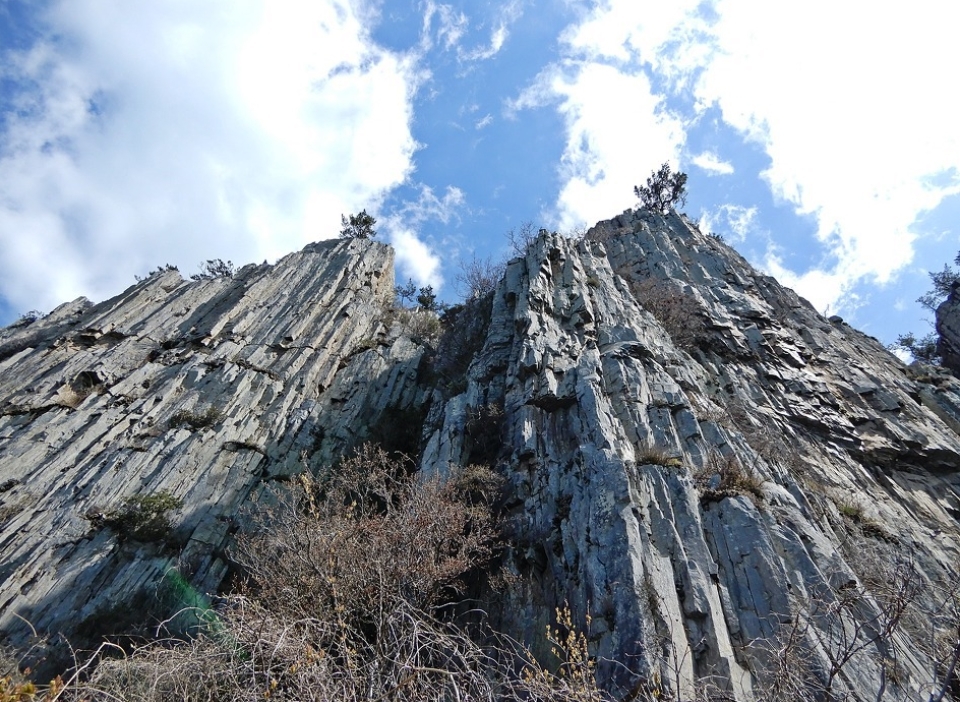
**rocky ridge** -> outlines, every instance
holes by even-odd
[[[935,685],[935,667],[921,642],[938,622],[914,620],[884,636],[874,635],[890,612],[886,587],[915,577],[927,585],[917,603],[958,582],[960,540],[960,383],[936,368],[907,368],[878,342],[835,318],[825,319],[796,294],[753,270],[739,255],[680,216],[637,211],[597,224],[582,241],[543,232],[507,269],[491,297],[469,303],[437,348],[386,313],[393,296],[392,253],[382,245],[361,241],[321,242],[270,266],[247,266],[232,278],[189,283],[172,271],[156,275],[106,303],[72,302],[32,325],[0,331],[0,470],[3,506],[0,626],[15,644],[27,641],[26,618],[41,632],[73,631],[133,592],[148,590],[173,567],[201,591],[214,592],[227,573],[226,547],[246,508],[270,503],[270,484],[321,466],[365,438],[384,438],[383,424],[402,424],[423,471],[443,473],[450,464],[488,463],[505,476],[506,587],[486,596],[494,623],[548,658],[544,630],[564,604],[587,634],[601,683],[620,697],[654,694],[691,699],[709,684],[738,700],[761,698],[780,653],[796,655],[808,673],[829,681],[831,695],[862,699],[922,699]],[[175,518],[177,546],[122,541],[108,529],[91,529],[90,514],[133,496],[164,490],[184,501]]]
[[[100,634],[100,621],[115,617],[118,603],[148,600],[171,567],[201,592],[216,592],[228,572],[224,549],[250,505],[269,504],[271,486],[345,451],[390,404],[420,402],[414,376],[423,348],[404,336],[385,346],[384,306],[393,299],[392,250],[384,245],[351,241],[317,243],[272,265],[247,266],[232,277],[190,282],[172,270],[156,273],[115,298],[94,306],[82,299],[64,305],[27,327],[4,329],[0,337],[0,467],[3,503],[0,530],[0,626],[13,644],[24,645],[31,631],[62,632],[77,646]],[[174,516],[175,531],[164,541],[143,544],[96,525],[130,497],[168,494],[183,503]]]

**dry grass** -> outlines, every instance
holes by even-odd
[[[692,351],[703,345],[708,337],[706,320],[699,301],[678,284],[671,281],[650,277],[639,281],[631,281],[631,292],[644,309],[651,313],[669,335],[676,346],[687,351]]]
[[[127,653],[107,643],[63,685],[38,690],[22,680],[9,682],[10,694],[37,696],[0,698],[4,702],[63,699],[97,701],[197,701],[314,700],[322,702],[469,700],[603,702],[610,699],[596,685],[586,637],[574,627],[569,610],[559,611],[557,625],[546,632],[560,659],[550,672],[521,647],[488,631],[482,646],[454,621],[452,603],[475,569],[486,567],[496,547],[494,524],[487,504],[498,483],[488,469],[476,466],[455,474],[449,482],[415,479],[406,464],[375,448],[365,447],[318,482],[306,477],[262,521],[258,531],[239,538],[235,556],[243,571],[238,591],[213,610],[201,611],[197,618],[206,625],[191,641],[169,640],[146,644]]]
[[[435,348],[439,342],[444,330],[439,318],[435,312],[421,308],[409,309],[401,307],[392,307],[384,312],[384,322],[388,327],[395,323],[399,326],[401,333],[409,337],[418,343]]]
[[[707,466],[696,473],[694,479],[701,496],[701,504],[705,505],[731,496],[746,495],[757,505],[764,499],[762,487],[764,481],[756,472],[744,466],[736,455],[713,452],[710,457]]]
[[[681,468],[683,465],[682,457],[678,456],[675,451],[671,451],[659,446],[646,446],[638,449],[635,459],[638,465],[654,465],[666,467]]]

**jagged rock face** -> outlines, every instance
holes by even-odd
[[[565,604],[587,636],[601,682],[619,695],[691,696],[708,680],[739,701],[763,697],[763,671],[775,668],[778,637],[793,632],[810,675],[828,676],[846,630],[865,646],[834,677],[833,692],[874,699],[891,659],[897,672],[885,681],[889,697],[916,699],[929,678],[929,662],[908,637],[930,633],[923,622],[877,644],[867,641],[883,605],[880,597],[848,598],[911,565],[929,581],[956,582],[960,550],[960,386],[951,376],[920,375],[838,318],[825,319],[792,292],[756,272],[731,249],[679,217],[636,212],[599,224],[581,242],[543,233],[507,269],[493,296],[467,306],[433,354],[383,316],[394,286],[389,248],[362,241],[316,244],[271,266],[245,267],[234,278],[188,283],[172,271],[155,276],[104,304],[69,303],[34,325],[0,331],[0,498],[3,503],[0,626],[16,644],[27,640],[20,614],[43,632],[70,631],[174,569],[201,591],[215,592],[228,568],[223,552],[246,507],[270,505],[272,483],[324,465],[387,421],[424,417],[424,427],[404,427],[426,473],[444,473],[450,464],[489,463],[504,475],[505,584],[486,601],[495,623],[550,661],[545,631]],[[85,513],[117,506],[126,496],[168,491],[184,501],[175,518],[178,554],[92,527]]]
[[[81,299],[28,326],[0,331],[0,474],[2,509],[0,534],[0,628],[12,644],[24,644],[30,632],[24,620],[42,633],[64,632],[75,645],[85,645],[84,632],[101,635],[100,625],[119,627],[117,604],[145,600],[171,568],[202,592],[216,592],[228,569],[223,551],[248,506],[270,503],[271,485],[326,461],[363,437],[369,425],[389,407],[418,405],[424,400],[414,382],[422,348],[405,338],[389,340],[382,310],[393,301],[393,251],[385,245],[350,241],[317,243],[272,265],[246,266],[233,277],[191,282],[172,270],[157,274],[98,306]],[[166,494],[183,500],[171,518],[176,529],[161,541],[142,543],[97,526],[98,516],[119,508],[127,497]],[[145,613],[135,611],[126,614],[136,623]]]
[[[956,376],[960,377],[960,280],[954,284],[949,298],[938,307],[936,314],[936,328],[939,336],[938,345],[938,351],[944,366],[950,369]]]
[[[960,385],[949,379],[919,383],[882,345],[835,318],[829,322],[795,294],[756,272],[722,242],[701,234],[681,217],[629,213],[593,228],[584,242],[542,235],[523,258],[511,261],[495,296],[489,334],[470,371],[467,393],[450,404],[424,455],[424,466],[460,461],[479,407],[502,407],[503,448],[496,463],[509,479],[505,508],[512,545],[506,561],[518,577],[500,596],[499,622],[513,635],[548,656],[543,631],[566,602],[587,632],[605,683],[624,692],[660,687],[690,700],[700,680],[717,680],[738,699],[750,699],[752,675],[776,658],[759,642],[775,640],[799,615],[812,624],[803,633],[813,669],[827,675],[837,623],[821,614],[843,600],[842,591],[883,575],[905,554],[927,578],[958,582],[960,502]],[[874,699],[882,672],[875,646],[835,677],[834,689]],[[914,696],[930,676],[907,642],[897,658],[904,671],[887,689]],[[865,605],[860,620],[871,622],[877,613]],[[753,483],[733,480],[732,474],[754,476]]]

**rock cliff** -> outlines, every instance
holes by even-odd
[[[74,645],[90,645],[106,625],[115,627],[124,602],[147,602],[171,567],[201,592],[215,592],[228,572],[223,550],[244,517],[244,507],[270,499],[265,486],[327,461],[364,437],[370,424],[391,407],[420,405],[415,373],[423,348],[404,336],[385,345],[384,307],[393,297],[392,251],[388,246],[358,241],[317,243],[272,265],[247,266],[232,277],[190,282],[171,270],[156,273],[115,298],[94,306],[82,299],[64,305],[29,326],[5,329],[0,336],[0,518],[0,626],[15,645],[23,645],[31,631],[64,633]],[[143,542],[102,526],[108,514],[122,513],[125,499],[165,494],[182,502],[173,519],[175,530],[165,538]],[[136,608],[127,617],[144,617]]]
[[[956,376],[960,377],[960,281],[952,287],[950,295],[938,308],[936,314],[936,327],[938,335],[938,351],[945,367],[949,368]]]
[[[493,293],[460,309],[437,346],[426,321],[390,312],[393,295],[392,253],[386,246],[360,240],[316,243],[272,266],[247,266],[231,278],[186,282],[174,271],[161,272],[99,306],[76,300],[35,323],[0,331],[0,476],[2,484],[0,627],[17,646],[27,644],[31,629],[80,636],[131,594],[150,591],[172,568],[201,592],[214,592],[229,572],[225,549],[246,512],[270,502],[269,484],[324,465],[360,441],[376,439],[418,455],[422,471],[442,474],[450,464],[488,463],[504,476],[505,586],[484,596],[496,625],[548,658],[543,632],[564,604],[587,637],[601,683],[619,697],[693,698],[708,686],[734,700],[765,699],[790,681],[776,672],[784,667],[817,678],[833,699],[927,699],[950,663],[950,598],[956,595],[960,557],[960,383],[950,374],[907,368],[878,342],[835,318],[825,319],[796,294],[757,272],[720,240],[703,234],[682,216],[628,211],[575,241],[544,232],[510,263]],[[97,524],[130,497],[163,493],[180,499],[172,536],[158,543],[129,539]]]

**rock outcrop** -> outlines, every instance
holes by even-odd
[[[450,464],[489,463],[507,479],[503,502],[506,585],[486,597],[496,625],[549,659],[545,629],[564,605],[585,633],[603,685],[621,698],[691,699],[708,685],[737,700],[767,699],[784,663],[823,682],[835,699],[926,698],[939,674],[928,641],[949,624],[936,599],[960,582],[960,384],[955,377],[908,369],[879,343],[836,318],[824,319],[805,301],[680,216],[630,212],[594,227],[582,241],[542,232],[523,256],[510,262],[492,295],[469,303],[436,346],[385,313],[394,296],[390,249],[366,241],[320,242],[271,266],[248,266],[233,277],[189,283],[173,272],[158,274],[102,305],[72,302],[32,325],[0,332],[0,471],[3,506],[0,626],[15,645],[27,641],[26,618],[41,632],[79,631],[132,593],[150,588],[173,567],[199,591],[214,592],[228,571],[224,550],[246,509],[270,503],[270,484],[321,466],[366,438],[405,437],[424,471],[442,474]],[[94,519],[129,496],[164,492],[182,499],[172,538],[158,544],[123,539]],[[909,594],[910,606],[890,623]]]
[[[960,280],[954,283],[948,298],[938,308],[936,314],[936,327],[938,335],[938,352],[942,360],[943,365],[951,370],[956,376],[960,378]]]
[[[358,241],[317,243],[272,265],[246,266],[233,277],[187,282],[174,270],[158,272],[113,299],[94,306],[82,299],[62,306],[40,321],[0,333],[0,553],[0,627],[14,645],[25,645],[32,630],[64,634],[75,647],[145,619],[145,613],[124,603],[149,601],[166,574],[176,571],[201,592],[215,592],[228,572],[224,549],[243,519],[245,506],[269,504],[271,486],[313,466],[320,466],[364,438],[370,425],[391,408],[422,405],[415,381],[422,348],[405,337],[388,341],[384,311],[393,301],[393,251],[385,245]],[[102,525],[109,514],[124,510],[125,499],[160,495],[181,500],[169,535],[144,543]],[[45,654],[58,662],[63,645]]]
[[[829,675],[840,649],[836,623],[823,612],[847,611],[843,593],[877,582],[892,583],[900,569],[915,570],[931,581],[955,585],[960,557],[960,385],[952,378],[911,378],[907,369],[879,343],[836,318],[826,320],[797,295],[756,272],[728,247],[675,214],[663,218],[638,211],[598,225],[580,242],[544,235],[523,258],[512,261],[495,295],[490,332],[470,371],[464,411],[448,411],[425,452],[424,465],[461,460],[456,438],[470,435],[464,419],[481,407],[502,407],[504,445],[497,463],[510,479],[506,508],[515,544],[509,560],[518,583],[502,597],[503,622],[518,639],[535,643],[557,608],[567,602],[589,632],[604,675],[623,692],[653,681],[688,700],[703,678],[719,679],[737,699],[750,699],[751,672],[770,668],[773,646],[764,646],[803,620],[806,659],[816,674]],[[834,687],[871,700],[885,674],[876,644],[857,664],[835,672]],[[902,694],[918,694],[931,675],[908,643],[889,656],[903,668],[896,684]],[[859,601],[858,626],[869,629],[885,616],[882,603]]]

